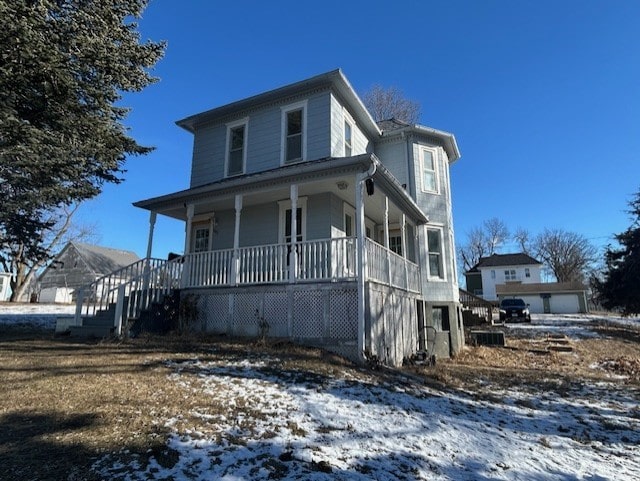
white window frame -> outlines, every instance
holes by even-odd
[[[438,161],[438,151],[439,150],[422,146],[420,148],[420,175],[422,191],[433,194],[440,194],[439,184],[438,166],[439,162]],[[425,171],[425,154],[426,152],[430,153],[433,161],[433,170],[428,169],[434,173],[435,190],[432,190],[425,185],[424,177]]]
[[[205,252],[211,250],[212,235],[211,228],[210,224],[206,225],[203,224],[199,225],[194,225],[193,227],[192,244],[190,252],[192,253]],[[207,231],[208,233],[207,241],[207,245],[205,250],[196,250],[196,246],[198,238],[198,231]]]
[[[226,134],[225,166],[225,177],[232,177],[246,173],[246,167],[248,139],[248,128],[249,118],[245,116],[245,118],[226,124],[227,129]],[[231,142],[231,130],[244,125],[243,149],[242,156],[242,168],[240,173],[229,173],[230,152]]]
[[[427,259],[426,266],[428,279],[431,281],[446,281],[447,279],[446,270],[444,236],[444,231],[443,226],[429,224],[429,226],[425,227],[425,243],[427,255]],[[431,253],[429,249],[429,231],[437,231],[440,241],[440,252],[439,267],[441,272],[441,276],[436,276],[432,275],[430,265],[430,257]]]
[[[531,273],[530,268],[528,268],[528,267],[524,269],[525,274],[525,278],[529,278],[531,277]]]
[[[506,269],[504,270],[505,278],[505,282],[510,282],[517,281],[517,274],[516,269]]]
[[[346,157],[355,155],[354,148],[354,143],[355,129],[356,125],[354,120],[348,112],[343,107],[343,155]],[[350,141],[350,145],[351,153],[347,155],[347,145],[346,128],[347,124],[350,128],[351,132]]]
[[[305,161],[307,157],[307,108],[308,100],[303,101],[291,104],[281,107],[281,165],[287,165]],[[302,110],[301,154],[301,158],[288,161],[286,159],[287,137],[287,117],[288,113],[297,110]]]
[[[286,211],[292,209],[292,204],[290,199],[278,201],[279,209],[279,218],[278,235],[279,243],[285,243]],[[301,236],[302,242],[306,241],[307,213],[307,197],[299,197],[297,200],[297,208],[301,208],[301,225],[297,225],[297,236]]]
[[[356,235],[356,209],[350,204],[344,201],[343,206],[343,220],[342,231],[344,236],[346,236],[346,216],[349,215],[352,219],[353,237],[357,236]],[[375,230],[375,223],[365,216],[365,237],[373,239],[373,234]],[[367,230],[368,232],[369,235],[367,235]]]

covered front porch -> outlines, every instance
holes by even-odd
[[[136,203],[140,207],[150,210],[148,258],[151,254],[156,214],[165,215],[185,221],[184,266],[181,287],[188,288],[328,281],[374,281],[416,293],[421,292],[421,285],[417,239],[418,229],[428,220],[406,191],[373,155],[316,161],[282,167],[273,171],[225,179],[215,183]]]
[[[241,335],[256,335],[260,318],[274,327],[270,334],[305,340],[326,346],[360,360],[376,346],[392,346],[393,365],[417,350],[416,302],[421,298],[422,288],[419,231],[428,220],[404,188],[374,156],[368,154],[349,158],[327,159],[282,167],[271,171],[230,178],[135,204],[150,211],[148,257],[152,249],[155,219],[159,213],[185,221],[184,255],[172,261],[181,265],[179,283],[183,295],[196,296],[202,329]],[[389,326],[379,332],[383,316]],[[384,289],[372,290],[374,283]],[[374,298],[378,306],[387,306],[373,309]],[[346,345],[348,353],[339,350]],[[389,334],[396,330],[405,334]]]

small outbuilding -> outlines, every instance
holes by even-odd
[[[75,290],[90,283],[103,276],[136,262],[140,259],[134,252],[70,241],[45,269],[38,279],[40,287],[39,302],[69,303],[73,301]]]
[[[0,302],[8,300],[10,296],[10,280],[11,274],[6,272],[0,272]]]
[[[577,282],[570,282],[568,283],[544,283],[522,284],[500,284],[496,285],[496,290],[499,300],[516,297],[521,298],[528,304],[532,313],[551,313],[555,314],[588,313],[587,294],[587,287],[581,283]]]

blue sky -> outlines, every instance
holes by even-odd
[[[146,253],[149,213],[133,207],[131,202],[188,188],[192,137],[173,123],[180,118],[340,67],[360,95],[373,85],[394,86],[422,106],[421,124],[455,133],[463,156],[451,169],[456,240],[463,243],[469,230],[494,216],[501,219],[513,230],[522,226],[537,234],[547,226],[581,233],[600,246],[609,243],[613,234],[628,228],[630,221],[625,211],[632,194],[640,189],[640,94],[640,1],[510,1],[506,0],[402,1],[254,1],[230,2],[154,0],[138,23],[143,39],[168,41],[167,53],[153,72],[162,80],[142,92],[125,96],[122,103],[133,109],[126,123],[139,143],[157,147],[150,155],[129,159],[124,184],[106,186],[102,195],[80,207],[79,220],[96,224],[99,244]],[[160,218],[156,226],[153,255],[159,257],[183,250],[184,223]]]

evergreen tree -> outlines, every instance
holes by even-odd
[[[621,310],[624,315],[640,314],[640,190],[630,203],[632,220],[632,225],[624,232],[614,237],[620,245],[619,249],[608,248],[605,255],[606,265],[604,280],[596,282],[599,297],[604,307],[611,310]]]
[[[121,183],[126,156],[147,154],[152,149],[140,145],[128,135],[122,122],[130,110],[118,104],[123,93],[140,91],[156,80],[148,72],[163,55],[164,43],[141,42],[134,19],[139,17],[147,4],[147,0],[0,0],[0,133],[0,250],[7,250],[10,246],[23,245],[29,257],[42,256],[42,232],[53,225],[47,212],[99,195],[104,183]]]

